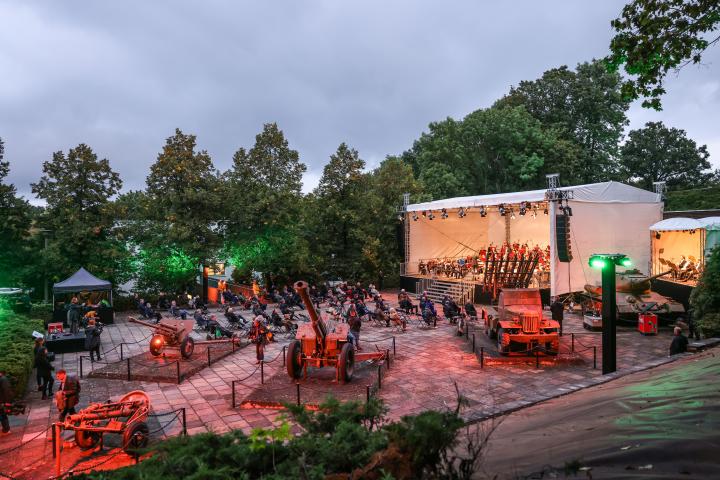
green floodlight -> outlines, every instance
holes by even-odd
[[[632,261],[626,255],[622,254],[594,254],[589,259],[589,265],[593,268],[599,269],[603,269],[611,264],[624,267],[626,268],[632,266]]]

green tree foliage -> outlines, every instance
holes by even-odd
[[[643,106],[661,110],[660,98],[665,92],[663,81],[669,70],[678,71],[686,65],[700,63],[706,49],[720,40],[717,30],[720,19],[720,3],[716,0],[634,0],[624,7],[620,17],[612,21],[611,26],[617,32],[610,44],[611,55],[606,59],[611,71],[618,71],[621,67],[631,77],[622,84],[622,93],[625,98],[632,100],[644,97]]]
[[[693,312],[695,320],[705,336],[710,337],[720,335],[720,246],[716,246],[712,251],[710,257],[706,259],[705,268],[697,286],[693,290],[690,297],[690,302]]]
[[[669,211],[684,210],[701,210],[716,209],[720,203],[720,186],[712,186],[703,188],[683,190],[668,191],[665,203],[665,210]]]
[[[282,282],[311,269],[308,263],[308,247],[302,231],[305,202],[301,192],[303,174],[307,167],[300,161],[298,152],[290,148],[284,134],[275,123],[264,124],[262,132],[256,136],[254,146],[248,150],[241,148],[233,155],[233,166],[225,175],[225,205],[227,232],[224,250],[226,256],[237,269],[234,275],[239,279],[247,279],[253,270],[263,272],[271,276],[279,276]]]
[[[47,250],[43,252],[41,264],[55,281],[61,280],[82,266],[101,278],[106,278],[116,284],[126,280],[128,252],[123,242],[119,241],[115,234],[115,213],[114,206],[110,199],[118,193],[122,185],[119,175],[112,170],[107,159],[98,160],[97,156],[88,145],[81,144],[65,153],[61,151],[55,152],[51,160],[43,163],[43,175],[38,183],[32,183],[32,192],[48,204],[38,222],[39,227],[50,230],[52,237]]]
[[[424,133],[414,144],[411,150],[403,154],[403,159],[412,165],[427,192],[435,199],[461,195],[491,193],[542,187],[545,173],[563,167],[563,172],[574,160],[576,153],[571,143],[560,138],[556,129],[544,127],[540,121],[529,114],[524,106],[500,106],[488,109],[478,110],[470,114],[461,121],[450,119],[430,125],[428,133]]]
[[[688,138],[684,130],[666,127],[662,122],[648,122],[644,128],[630,131],[626,143],[621,147],[620,160],[624,180],[651,191],[653,181],[665,181],[669,189],[681,189],[708,183],[714,175],[710,170],[709,153],[705,144],[698,147],[695,141]]]
[[[10,287],[17,286],[17,282],[21,279],[28,268],[29,252],[27,248],[27,242],[29,234],[30,218],[30,208],[26,201],[17,197],[14,185],[5,183],[5,179],[9,173],[9,162],[4,161],[4,143],[0,137],[0,252],[0,287]]]
[[[569,183],[587,183],[607,179],[617,170],[615,162],[619,142],[622,137],[624,127],[628,124],[626,113],[630,103],[620,93],[621,81],[619,74],[608,72],[603,61],[579,63],[574,72],[565,66],[546,71],[539,80],[523,81],[494,105],[498,107],[521,105],[547,128],[556,130],[560,138],[569,142],[577,148],[578,152],[567,156],[560,171]]]

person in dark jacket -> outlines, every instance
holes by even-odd
[[[261,363],[264,359],[264,348],[268,340],[268,331],[263,322],[264,318],[262,315],[257,315],[254,320],[248,336],[256,346],[256,363]]]
[[[61,398],[62,410],[60,410],[59,420],[63,423],[67,414],[76,414],[75,407],[79,402],[79,397],[81,388],[79,380],[76,375],[68,375],[64,369],[62,369],[57,372],[56,377],[60,385],[57,393]]]
[[[673,339],[670,346],[670,350],[669,355],[674,355],[687,352],[688,338],[684,336],[680,327],[675,327]]]
[[[471,302],[467,302],[464,307],[466,315],[472,320],[477,320],[477,311],[473,303]]]
[[[67,320],[71,333],[75,334],[79,332],[79,327],[81,316],[82,308],[77,297],[73,297],[68,307],[67,316]]]
[[[38,352],[35,359],[35,363],[38,371],[38,375],[42,378],[42,399],[44,400],[52,397],[53,393],[53,387],[54,381],[52,373],[54,369],[47,356],[47,349],[43,346]]]
[[[85,333],[86,337],[85,342],[85,347],[90,353],[91,362],[95,361],[93,353],[97,356],[97,360],[100,361],[100,343],[101,345],[100,336],[103,329],[96,325],[95,317],[88,320],[88,325],[85,329]]]
[[[562,336],[563,334],[564,305],[556,296],[550,306],[551,313],[552,315],[552,319],[558,322],[560,327],[559,331],[559,335]]]
[[[0,370],[0,423],[2,427],[2,433],[8,433],[10,430],[9,420],[6,411],[6,406],[13,402],[14,397],[9,380],[6,376],[6,372],[4,370]]]
[[[36,359],[40,350],[44,347],[44,337],[40,337],[35,339],[33,359]],[[42,392],[42,378],[39,371],[36,369],[36,374],[37,390]],[[34,366],[37,367],[37,365]]]

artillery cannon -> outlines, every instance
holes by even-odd
[[[330,327],[319,315],[309,296],[307,282],[299,281],[294,284],[295,291],[299,294],[307,309],[311,322],[299,326],[294,340],[290,342],[286,355],[287,374],[293,379],[298,379],[302,376],[307,377],[307,366],[319,367],[332,366],[336,368],[336,379],[340,382],[349,382],[353,377],[355,361],[374,360],[385,360],[385,352],[372,352],[356,353],[352,344],[348,341],[349,325],[342,323],[337,323]]]
[[[94,403],[76,414],[67,415],[61,426],[64,430],[75,430],[75,442],[83,450],[92,449],[100,443],[104,433],[112,433],[121,434],[123,438],[122,445],[123,450],[128,453],[146,446],[149,438],[149,430],[146,422],[150,408],[150,399],[144,391],[132,391],[121,398],[118,402]]]
[[[226,339],[206,340],[196,341],[190,335],[195,324],[194,320],[187,320],[163,318],[156,324],[154,324],[137,319],[133,317],[129,317],[130,322],[139,324],[154,329],[149,345],[150,353],[154,356],[160,356],[165,348],[177,348],[184,359],[188,359],[192,356],[195,345],[226,343],[230,342],[239,343],[240,339],[235,336]]]

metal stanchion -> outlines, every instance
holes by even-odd
[[[53,430],[55,431],[55,442],[54,446],[55,456],[56,477],[60,478],[61,470],[61,446],[62,442],[61,433],[61,424],[56,422],[53,426]]]
[[[235,385],[236,381],[234,379],[231,383],[232,392],[231,393],[231,400],[232,408],[235,408],[236,404],[236,396]]]
[[[436,329],[437,323],[437,316],[435,316],[433,320],[433,325]]]
[[[396,341],[395,336],[392,337],[393,351],[393,355],[396,356]]]
[[[571,333],[571,352],[575,353],[574,352],[575,350],[574,348],[575,340],[574,333]]]
[[[127,380],[130,381],[131,379],[131,367],[130,358],[128,358],[127,360],[126,358],[127,372]]]
[[[79,369],[80,377],[82,380],[83,376],[83,357],[84,356],[80,355],[79,360]]]
[[[378,389],[381,389],[382,375],[382,364],[378,365]]]
[[[481,369],[484,368],[484,347],[481,347],[480,350],[480,363]]]
[[[264,360],[262,360],[261,359],[260,364],[261,383],[262,384],[264,384]]]
[[[186,408],[184,407],[182,407],[182,434],[187,437],[186,415]]]
[[[52,437],[52,457],[56,459],[57,454],[55,448],[57,440],[56,433],[56,431],[53,423],[51,431]]]
[[[124,343],[120,343],[120,360],[122,360],[124,359],[123,344]]]
[[[369,403],[370,399],[370,385],[366,385],[366,402]]]
[[[536,368],[539,368],[539,352],[537,349],[535,352],[536,364]]]
[[[176,361],[176,369],[177,379],[177,383],[180,384],[182,380],[181,374],[180,361],[178,361],[180,360]]]
[[[282,366],[285,367],[286,365],[286,350],[287,346],[285,345],[284,344],[282,351]]]
[[[296,382],[297,403],[298,406],[301,405],[300,388],[300,383],[298,382]]]
[[[593,346],[593,368],[596,369],[597,369],[597,347],[595,346]]]
[[[390,368],[390,360],[389,349],[386,349],[386,360],[388,371]]]
[[[475,333],[473,333],[472,338],[472,352],[475,353],[476,349],[476,338]]]
[[[210,346],[208,346],[207,351],[207,356],[208,366],[212,365],[211,364],[211,350]]]

